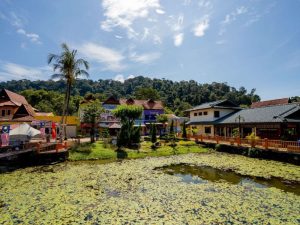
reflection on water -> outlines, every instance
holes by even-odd
[[[182,182],[189,183],[194,183],[198,184],[210,182],[228,182],[232,184],[239,185],[253,184],[255,187],[260,188],[274,187],[285,191],[294,193],[300,195],[300,182],[292,182],[283,180],[279,178],[273,178],[267,179],[260,177],[249,176],[241,175],[232,171],[226,170],[217,169],[212,167],[206,166],[197,166],[190,164],[186,164],[173,164],[166,166],[155,168],[156,170],[160,170],[167,174],[177,176],[182,178]]]

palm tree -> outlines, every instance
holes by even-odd
[[[87,77],[90,75],[85,71],[89,69],[89,63],[83,59],[76,59],[77,50],[70,50],[67,44],[65,43],[61,44],[62,50],[62,54],[58,55],[50,53],[48,56],[48,64],[52,63],[53,67],[53,72],[59,72],[54,74],[50,77],[53,79],[62,79],[66,81],[66,86],[64,104],[62,117],[61,124],[66,124],[66,117],[68,114],[71,91],[72,86],[76,80],[79,76],[83,76]],[[64,131],[63,135],[66,139],[66,126],[64,126]],[[60,138],[62,135],[62,129],[60,129]],[[82,69],[83,66],[86,70]]]

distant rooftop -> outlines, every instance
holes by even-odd
[[[225,99],[224,100],[220,100],[206,103],[204,103],[186,111],[192,111],[201,109],[216,108],[231,108],[240,109],[240,107],[234,103],[229,100]]]
[[[298,121],[299,123],[298,112],[300,111],[300,107],[299,104],[293,103],[289,103],[291,104],[274,105],[255,108],[244,109],[235,113],[229,115],[225,117],[218,120],[217,123],[221,124],[225,124],[236,123],[237,118],[242,118],[241,124],[242,123],[275,123],[292,120],[293,121]]]
[[[268,106],[282,105],[290,103],[289,102],[289,98],[283,98],[279,99],[276,99],[264,101],[256,102],[252,103],[251,108],[256,108]]]

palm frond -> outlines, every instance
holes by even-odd
[[[76,60],[76,64],[75,62],[76,67],[81,67],[79,66],[83,65],[87,71],[89,68],[89,63],[87,61],[80,58],[81,59]]]
[[[76,77],[80,76],[85,77],[89,77],[89,73],[87,71],[83,70],[80,70],[80,69],[76,71]]]
[[[51,79],[63,79],[66,77],[62,74],[53,74],[52,76],[51,74]]]
[[[65,53],[66,52],[70,52],[68,45],[66,43],[62,43],[62,45],[61,46]]]
[[[59,58],[59,56],[55,54],[50,53],[48,56],[47,61],[49,65],[53,60],[57,61]]]

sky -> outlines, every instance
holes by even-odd
[[[121,81],[140,75],[152,78],[164,78],[176,81],[187,80],[195,80],[200,83],[224,82],[237,88],[243,86],[250,90],[256,87],[256,92],[264,100],[300,95],[300,0],[158,0],[62,0],[58,1],[48,0],[0,0],[0,81],[25,79],[36,80],[49,80],[53,72],[47,61],[48,53],[60,54],[62,43],[66,43],[73,49],[77,49],[79,56],[90,62],[90,79],[113,79]]]

